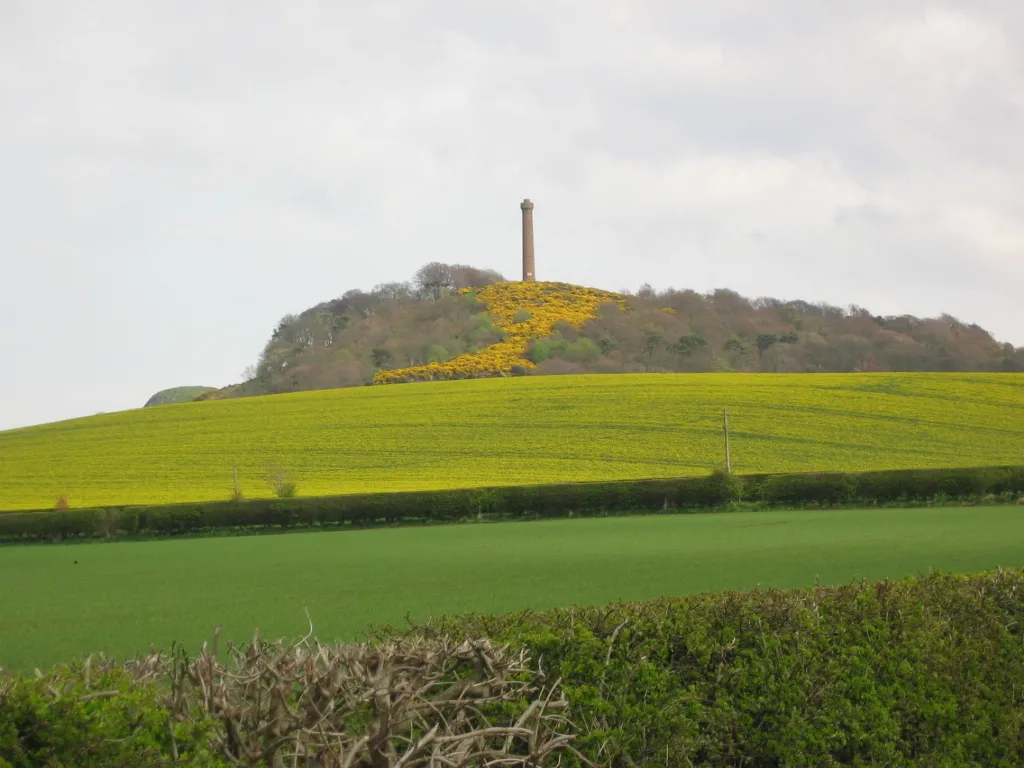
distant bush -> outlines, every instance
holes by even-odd
[[[567,346],[562,355],[567,361],[578,363],[588,363],[596,361],[601,355],[600,347],[596,343],[585,337],[581,337]]]
[[[295,496],[297,492],[297,484],[287,478],[287,471],[282,467],[278,465],[273,465],[268,472],[268,484],[275,495],[279,498],[291,498]]]
[[[753,483],[751,493],[756,494],[764,503],[774,506],[831,506],[854,503],[870,504],[941,499],[952,501],[977,500],[989,493],[996,495],[1012,494],[1024,488],[1024,467],[981,467],[977,468],[913,470],[896,470],[880,472],[846,473],[820,473],[768,476]]]
[[[531,341],[528,346],[525,357],[534,363],[538,364],[544,362],[549,358],[551,351],[551,346],[549,341],[540,339]]]
[[[762,500],[772,505],[798,505],[810,502],[828,505],[835,505],[853,501],[857,498],[858,485],[856,476],[844,474],[813,474],[811,475],[783,475],[767,478],[760,486]]]
[[[711,472],[711,484],[716,487],[724,502],[740,502],[743,498],[745,484],[742,477],[730,472],[724,468],[717,468]]]
[[[428,363],[442,363],[447,361],[454,356],[443,346],[438,344],[430,344],[425,353],[425,357]]]
[[[139,512],[139,529],[163,535],[178,535],[192,533],[204,528],[204,518],[202,506],[178,505],[174,506],[152,507]]]

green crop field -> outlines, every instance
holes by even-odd
[[[22,671],[101,649],[119,656],[180,640],[193,650],[222,622],[226,637],[245,641],[258,626],[266,637],[296,637],[307,632],[307,607],[320,640],[355,639],[371,624],[463,612],[498,612],[761,586],[796,587],[814,583],[848,583],[860,577],[878,579],[920,574],[931,568],[964,572],[1024,564],[1024,510],[1016,507],[949,508],[765,512],[609,518],[201,539],[0,547],[0,584],[4,584],[0,614],[0,665]]]
[[[1011,374],[914,374],[704,374],[552,376],[442,382],[320,391],[246,399],[169,405],[92,417],[0,433],[0,510],[52,508],[58,495],[65,495],[72,507],[223,499],[232,496],[232,467],[237,467],[244,496],[270,496],[266,477],[271,464],[281,464],[298,484],[299,495],[702,474],[723,461],[721,417],[723,407],[729,407],[734,468],[740,472],[918,468],[1019,463],[1024,453],[1024,376]]]

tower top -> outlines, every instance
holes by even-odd
[[[521,210],[531,210],[534,208],[534,204],[528,198],[523,200],[521,204]]]

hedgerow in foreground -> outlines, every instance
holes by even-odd
[[[94,673],[91,658],[80,668],[62,668],[37,680],[0,682],[0,765],[225,765],[322,768],[380,768],[502,765],[511,768],[554,764],[559,757],[574,756],[587,763],[572,747],[576,728],[565,715],[567,704],[555,681],[548,685],[526,651],[493,646],[488,640],[408,639],[369,645],[324,646],[306,639],[293,643],[254,641],[250,646],[219,648],[218,632],[212,645],[193,659],[180,652],[147,655],[121,667],[102,660]],[[96,684],[119,684],[107,691]]]
[[[922,765],[1024,766],[1024,570],[1008,570],[971,576],[929,575],[921,579],[786,591],[733,592],[606,607],[441,620],[420,631],[425,636],[483,632],[497,641],[523,645],[542,660],[550,676],[561,678],[572,716],[586,728],[576,747],[602,765],[742,766]]]
[[[174,721],[167,705],[166,688],[138,682],[137,676],[123,668],[107,664],[95,667],[89,662],[57,666],[47,674],[31,678],[5,678],[0,667],[0,768],[109,768],[114,765],[141,768],[175,765],[209,768],[231,765],[215,748],[216,723],[204,716]]]
[[[215,649],[192,659],[182,654],[158,655],[88,678],[84,667],[61,668],[38,681],[0,681],[0,764],[102,765],[147,748],[138,765],[155,765],[156,752],[199,755],[195,764],[210,765],[219,752],[235,764],[254,765],[258,759],[297,759],[299,765],[339,765],[338,748],[380,756],[376,762],[353,760],[353,765],[395,766],[405,750],[487,740],[520,758],[533,752],[539,759],[505,764],[636,766],[831,766],[843,765],[1018,766],[1024,763],[1024,570],[1006,570],[969,576],[931,574],[919,579],[786,591],[733,592],[593,608],[444,619],[403,632],[382,627],[368,644],[330,648],[257,644],[220,661]],[[146,735],[145,743],[97,744],[96,737],[133,731]],[[141,716],[130,704],[139,688],[109,683],[127,677],[140,682],[149,710]],[[450,702],[465,706],[467,721],[444,716]],[[465,695],[483,680],[489,694],[474,702]],[[376,740],[385,713],[387,742]],[[463,764],[422,759],[418,765]],[[433,705],[416,706],[423,692]],[[81,717],[87,703],[95,716]]]

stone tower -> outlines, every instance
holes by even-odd
[[[534,204],[528,199],[524,199],[521,204],[522,216],[522,240],[523,262],[523,282],[532,282],[536,280],[535,271],[533,217]]]

